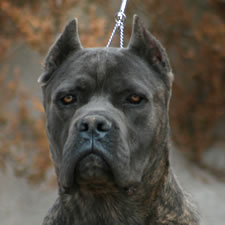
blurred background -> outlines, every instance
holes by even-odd
[[[76,16],[79,20],[79,30],[83,47],[102,47],[106,45],[111,34],[114,24],[114,16],[120,7],[121,1],[99,0],[40,0],[36,1],[24,0],[0,0],[0,150],[0,219],[2,225],[39,225],[56,197],[56,183],[48,150],[48,144],[45,132],[45,121],[43,108],[41,102],[41,91],[36,81],[42,72],[42,64],[49,47],[68,21]],[[175,76],[170,113],[172,131],[171,135],[173,143],[171,154],[172,165],[184,189],[191,193],[200,210],[203,225],[225,225],[225,0],[219,0],[129,0],[126,11],[127,17],[125,25],[125,45],[128,43],[131,31],[131,26],[133,14],[138,14],[152,33],[161,41],[168,53]],[[118,34],[113,39],[112,46],[119,47]]]

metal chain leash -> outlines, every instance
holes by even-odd
[[[126,19],[125,10],[127,2],[127,0],[122,0],[122,3],[119,11],[115,16],[115,25],[112,33],[106,47],[109,47],[111,44],[113,38],[115,34],[119,27],[120,35],[120,48],[123,48],[124,38],[124,23]]]

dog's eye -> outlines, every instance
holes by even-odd
[[[65,105],[71,104],[75,102],[77,100],[75,96],[71,95],[68,95],[64,96],[61,100],[61,102]]]
[[[128,95],[127,101],[131,104],[140,104],[142,102],[143,98],[143,97],[137,94],[133,94],[129,96]]]

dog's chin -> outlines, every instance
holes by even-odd
[[[104,159],[100,156],[92,153],[88,155],[81,159],[80,160],[77,164],[75,171],[75,179],[78,184],[103,184],[105,183],[112,182],[112,174],[110,170],[110,168]]]
[[[93,193],[113,193],[123,191],[128,192],[136,186],[140,182],[129,178],[126,170],[121,170],[116,171],[111,161],[106,159],[104,155],[96,151],[94,152],[87,152],[87,153],[80,156],[75,164],[75,166],[70,168],[64,176],[61,176],[62,180],[60,187],[60,189],[63,193],[72,195],[76,190],[92,192]]]

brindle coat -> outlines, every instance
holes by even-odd
[[[108,48],[86,49],[82,48],[79,39],[76,20],[71,21],[66,27],[64,31],[50,50],[45,63],[45,73],[40,77],[39,81],[42,87],[47,121],[47,132],[49,140],[51,153],[57,175],[59,188],[59,197],[44,219],[43,225],[195,225],[199,224],[197,213],[178,184],[170,168],[168,156],[169,136],[169,125],[168,112],[173,76],[167,55],[159,42],[144,27],[136,15],[133,24],[133,30],[130,42],[127,48]]]

